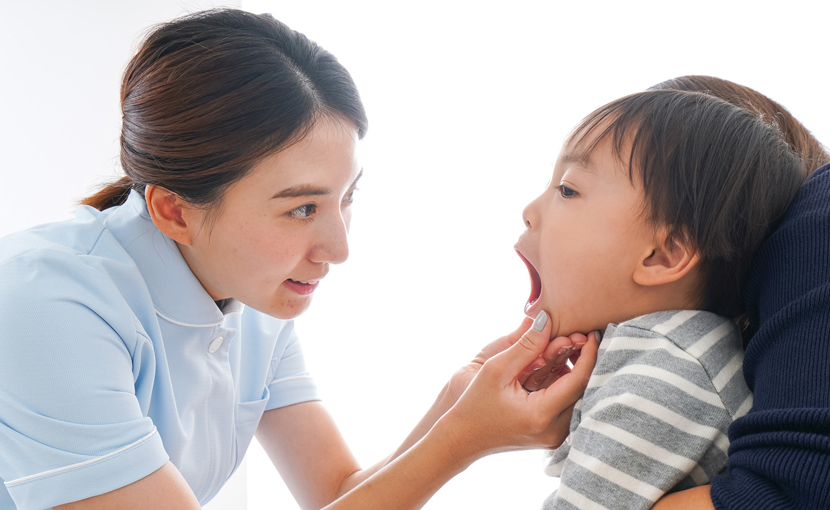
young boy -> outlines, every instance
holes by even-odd
[[[567,140],[557,162],[549,188],[523,211],[527,229],[515,246],[531,273],[532,291],[525,311],[530,317],[545,309],[553,323],[553,337],[594,330],[605,330],[599,358],[583,399],[575,406],[569,440],[555,451],[546,472],[561,479],[560,488],[546,500],[545,509],[648,509],[666,492],[702,485],[727,466],[727,427],[751,408],[752,398],[741,373],[743,355],[741,331],[743,287],[752,257],[793,198],[804,177],[800,163],[776,128],[751,114],[714,97],[698,93],[663,90],[640,93],[614,101],[590,114]]]

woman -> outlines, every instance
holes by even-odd
[[[0,509],[39,509],[195,509],[212,498],[237,466],[255,432],[303,508],[418,508],[449,479],[479,457],[501,450],[556,445],[565,438],[571,409],[588,378],[597,347],[592,335],[574,369],[548,389],[529,394],[521,385],[548,346],[549,325],[544,314],[488,346],[447,384],[430,410],[397,451],[373,467],[361,470],[317,397],[290,319],[303,312],[330,265],[346,260],[350,205],[361,171],[354,148],[368,127],[363,107],[349,74],[330,54],[272,18],[233,10],[197,13],[161,26],[146,39],[124,73],[121,96],[123,115],[120,158],[126,176],[85,201],[72,221],[33,228],[0,240],[0,315],[9,328],[0,338],[0,450]]]

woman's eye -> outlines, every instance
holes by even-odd
[[[295,218],[300,219],[308,219],[315,213],[317,208],[316,204],[306,204],[289,212],[289,215]]]
[[[354,195],[356,191],[359,191],[359,188],[354,188],[348,195],[344,197],[343,202],[351,204],[354,200]]]
[[[578,194],[575,190],[574,190],[564,185],[560,185],[555,188],[559,190],[560,195],[564,198],[572,198],[579,195]]]

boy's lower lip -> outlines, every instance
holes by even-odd
[[[295,281],[290,279],[286,279],[283,283],[287,288],[296,293],[302,295],[307,295],[312,294],[319,284],[319,280],[313,283],[303,283]]]
[[[528,301],[525,306],[525,310],[524,311],[526,315],[531,318],[535,318],[539,311],[537,305],[540,301],[538,298],[532,302]]]

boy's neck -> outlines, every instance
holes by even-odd
[[[612,306],[615,312],[607,317],[607,323],[619,324],[634,318],[662,311],[681,310],[699,310],[702,305],[702,301],[697,268],[677,281],[652,286],[638,285],[632,281],[629,288],[616,293],[621,298],[616,304]],[[608,324],[603,324],[603,328]]]
[[[693,272],[674,282],[649,287],[639,286],[638,298],[632,304],[634,309],[631,318],[656,312],[669,310],[700,309],[702,301],[697,268]]]

